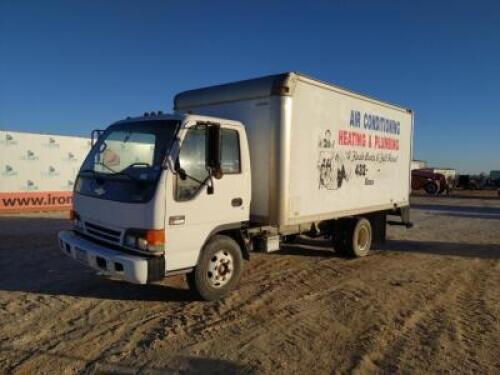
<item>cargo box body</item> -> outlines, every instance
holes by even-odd
[[[410,180],[410,166],[412,150],[413,116],[410,110],[367,97],[296,73],[277,75],[184,92],[175,97],[175,111],[212,116],[241,121],[246,127],[251,158],[252,180],[251,220],[262,225],[294,225],[409,206]]]

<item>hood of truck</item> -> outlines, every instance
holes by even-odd
[[[162,229],[165,225],[165,190],[161,187],[164,183],[164,178],[160,178],[159,185],[156,192],[150,201],[143,203],[130,203],[97,198],[75,193],[73,200],[74,209],[83,221],[112,228],[123,229],[128,229],[132,228],[139,229]]]

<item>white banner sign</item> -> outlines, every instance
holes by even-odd
[[[76,175],[84,159],[90,148],[90,138],[15,132],[0,130],[0,211],[22,210],[32,206],[38,206],[42,209],[54,207],[62,204],[64,200],[57,196],[57,193],[67,193],[59,196],[69,196],[73,189]],[[51,196],[41,193],[56,193]],[[37,196],[39,201],[32,200]],[[66,205],[70,200],[66,199]]]

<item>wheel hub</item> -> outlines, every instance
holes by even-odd
[[[224,250],[220,250],[213,255],[210,261],[208,269],[207,276],[211,286],[216,288],[220,288],[229,282],[232,277],[233,273],[233,259],[229,252]]]
[[[368,240],[369,236],[368,229],[364,227],[361,227],[358,233],[358,246],[361,251],[365,250],[366,246],[367,248]]]

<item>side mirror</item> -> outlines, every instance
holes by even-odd
[[[95,129],[91,131],[91,146],[94,146],[95,144],[103,133],[104,133],[104,130]]]
[[[187,175],[184,169],[180,168],[178,171],[180,179],[184,181],[187,179]]]
[[[223,176],[221,165],[221,139],[220,124],[212,124],[207,127],[208,135],[207,140],[208,142],[206,156],[206,165],[211,175],[217,179],[221,179]]]

